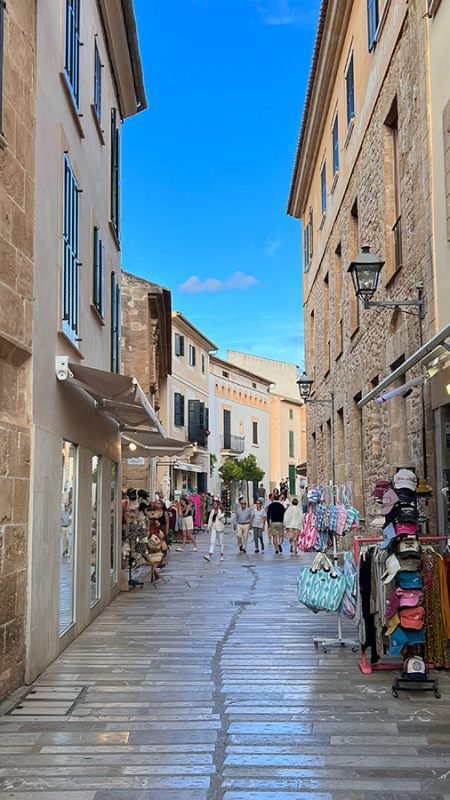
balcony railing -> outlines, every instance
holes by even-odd
[[[245,436],[225,435],[221,437],[221,449],[229,451],[236,454],[242,454],[245,450]]]
[[[394,252],[395,270],[399,269],[403,265],[402,250],[402,236],[401,219],[401,215],[395,224],[392,229],[394,238]]]

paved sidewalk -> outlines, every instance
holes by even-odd
[[[376,800],[450,800],[450,675],[440,675],[442,699],[411,693],[394,700],[390,692],[392,672],[361,675],[357,666],[358,656],[342,648],[325,654],[312,646],[312,634],[335,635],[335,616],[306,611],[296,600],[296,581],[299,565],[310,557],[274,556],[272,550],[258,555],[237,555],[233,534],[226,534],[226,561],[205,563],[206,535],[200,536],[199,552],[171,553],[166,583],[121,595],[36,682],[34,700],[24,700],[22,709],[0,718],[0,798],[67,800]]]

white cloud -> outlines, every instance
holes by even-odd
[[[272,258],[276,251],[280,248],[281,244],[281,238],[277,238],[273,240],[269,240],[265,248],[264,253],[267,258]]]
[[[295,26],[307,28],[314,27],[317,21],[318,9],[318,2],[307,2],[300,0],[257,0],[256,5],[259,12],[265,25],[272,26]]]
[[[251,275],[247,275],[241,271],[237,271],[224,281],[213,278],[208,278],[202,281],[199,276],[194,275],[189,277],[185,282],[180,285],[179,289],[183,292],[193,294],[204,292],[214,292],[237,289],[247,289],[251,286],[257,285],[260,283],[258,279]]]

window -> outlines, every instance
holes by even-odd
[[[223,369],[222,373],[222,376],[226,378],[229,378],[230,377],[230,373],[228,371],[224,371]]]
[[[193,345],[189,345],[189,365],[191,366],[195,366],[196,364],[196,349]]]
[[[253,382],[252,383],[252,388],[256,389],[257,388],[257,384]]]
[[[120,285],[117,281],[114,270],[111,274],[111,371],[118,374],[120,370]]]
[[[329,290],[329,276],[328,272],[324,278],[323,291],[322,320],[323,332],[321,339],[324,348],[323,355],[323,376],[327,375],[330,369],[330,348],[329,321],[330,292]]]
[[[101,514],[101,457],[94,454],[91,459],[91,548],[90,569],[89,578],[91,589],[90,605],[92,606],[96,603],[100,596],[100,549],[99,544],[101,540],[100,536]]]
[[[339,143],[338,120],[338,114],[336,114],[334,121],[332,132],[333,161],[333,177],[337,174],[339,170]]]
[[[294,446],[294,433],[293,431],[289,431],[289,455],[290,459],[295,457]]]
[[[327,204],[327,196],[326,173],[326,161],[324,161],[322,166],[320,179],[321,181],[321,203],[322,215],[326,214]]]
[[[224,449],[231,449],[231,414],[230,410],[224,409],[223,412],[223,429],[224,433],[223,444]]]
[[[379,18],[379,13],[378,0],[367,0],[368,33],[368,45],[369,51],[373,51],[372,50],[375,44],[376,38],[376,33],[378,28]]]
[[[118,238],[120,238],[120,130],[118,126],[117,115],[116,109],[112,109],[111,112],[111,221]]]
[[[397,98],[395,98],[385,122],[389,139],[388,145],[390,152],[389,164],[391,173],[390,175],[389,186],[392,187],[387,198],[387,207],[390,213],[390,225],[392,225],[393,241],[393,269],[388,267],[388,278],[402,266],[403,259],[402,252],[401,202],[401,186],[399,137],[398,122],[398,113]]]
[[[258,422],[256,421],[252,421],[252,444],[257,446],[258,442]]]
[[[201,357],[201,368],[202,374],[205,374],[206,370],[206,358],[204,354],[202,354]]]
[[[94,250],[93,265],[93,304],[102,318],[104,318],[104,244],[100,236],[99,229],[98,227],[94,227],[94,241],[93,246]]]
[[[175,355],[181,357],[185,356],[184,355],[184,336],[180,334],[176,333],[175,334]]]
[[[334,293],[335,323],[335,356],[336,360],[342,353],[343,349],[343,316],[342,293],[342,250],[341,243],[339,243],[335,251]]]
[[[313,211],[311,207],[309,210],[307,222],[303,232],[304,242],[304,268],[305,272],[309,270],[309,267],[312,259],[313,251]]]
[[[351,261],[354,261],[360,248],[359,214],[358,209],[358,200],[356,197],[352,206],[348,232],[350,247],[350,255]],[[350,294],[350,309],[351,337],[358,330],[360,319],[360,311],[358,299],[354,291],[351,278],[348,282],[348,290]]]
[[[3,42],[4,38],[3,34],[4,30],[4,4],[2,0],[0,0],[0,134],[2,131],[2,119],[3,121],[2,112],[3,83]]]
[[[94,45],[94,106],[99,124],[101,122],[101,110],[102,88],[102,65],[96,37]]]
[[[207,434],[209,423],[209,412],[204,403],[198,400],[188,400],[188,438],[189,442],[193,443],[195,442],[202,447],[206,447],[207,443]]]
[[[293,409],[289,409],[289,419],[292,420],[293,420]]]
[[[63,269],[62,282],[62,328],[72,341],[79,341],[79,223],[79,188],[68,159],[64,156],[63,222],[63,252],[62,265]]]
[[[60,571],[59,635],[64,633],[75,623],[75,590],[76,558],[76,540],[77,524],[76,520],[77,508],[77,463],[78,447],[65,439],[62,444],[61,479],[60,532]]]
[[[346,97],[347,119],[347,129],[355,116],[354,99],[354,67],[353,54],[352,52],[348,65],[345,77],[346,87]]]
[[[80,22],[80,0],[66,0],[66,25],[65,48],[65,74],[71,89],[74,100],[78,109],[79,106],[79,63],[80,41],[80,32],[79,28]]]
[[[185,423],[184,422],[184,418],[185,398],[181,393],[175,392],[174,395],[174,425],[178,427],[183,427]]]

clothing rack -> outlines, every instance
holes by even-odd
[[[336,646],[344,647],[347,646],[351,647],[353,652],[357,652],[360,643],[355,640],[344,638],[342,632],[342,614],[339,609],[336,613],[337,617],[337,636],[332,638],[313,637],[313,643],[316,648],[321,645],[325,654],[329,647]],[[338,502],[343,502],[345,497],[347,502],[351,502],[352,489],[350,484],[342,484],[336,487],[331,481],[328,488],[329,489],[330,503]],[[338,559],[339,553],[337,545],[337,535],[335,531],[332,531],[333,552],[332,561],[334,567],[338,566]]]
[[[366,652],[361,649],[361,655],[359,663],[359,669],[364,674],[370,674],[374,671],[387,670],[395,670],[402,669],[402,663],[395,662],[370,664],[367,660]],[[361,543],[372,544],[377,544],[383,542],[383,537],[362,537],[354,536],[354,549],[355,563],[358,564]],[[420,536],[420,541],[432,542],[435,541],[448,541],[448,536]],[[427,664],[428,669],[434,669],[434,664]]]

